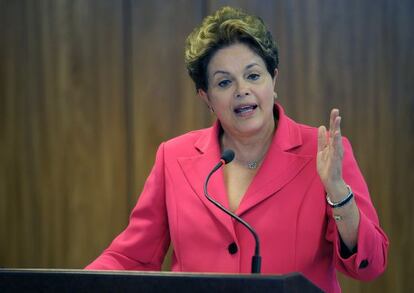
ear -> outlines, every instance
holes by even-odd
[[[273,88],[275,88],[276,82],[277,76],[278,78],[278,70],[277,67],[274,71],[274,76],[272,81],[273,83]]]
[[[198,89],[198,95],[208,106],[209,108],[210,106],[210,101],[208,95],[204,90],[200,89]]]

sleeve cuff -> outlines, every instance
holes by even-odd
[[[357,245],[351,250],[347,247],[340,236],[341,235],[338,235],[340,243],[340,251],[339,251],[341,258],[346,259],[357,253],[357,251],[358,245]]]

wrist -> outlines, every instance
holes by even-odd
[[[329,196],[331,200],[336,202],[341,200],[345,198],[349,193],[348,186],[342,179],[332,183],[326,185],[326,191]]]
[[[353,194],[352,190],[349,185],[346,185],[347,190],[347,194],[342,198],[338,201],[332,200],[329,194],[326,195],[326,200],[329,205],[334,209],[342,207],[348,204],[352,199],[354,195]]]

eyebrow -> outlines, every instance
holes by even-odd
[[[249,69],[255,66],[260,66],[260,65],[254,62],[255,63],[252,63],[246,66],[245,69]]]
[[[220,70],[218,70],[214,72],[213,77],[217,74],[224,74],[229,75],[230,73],[226,71]],[[245,68],[245,70],[249,69],[255,66],[260,66],[260,65],[254,62],[250,64],[248,64]]]

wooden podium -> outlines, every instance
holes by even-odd
[[[0,292],[143,292],[147,293],[170,292],[184,293],[205,292],[211,293],[220,292],[235,292],[239,293],[250,292],[323,292],[300,273],[276,276],[272,275],[230,274],[214,274],[155,272],[121,271],[96,271],[72,270],[26,269],[0,269]]]

